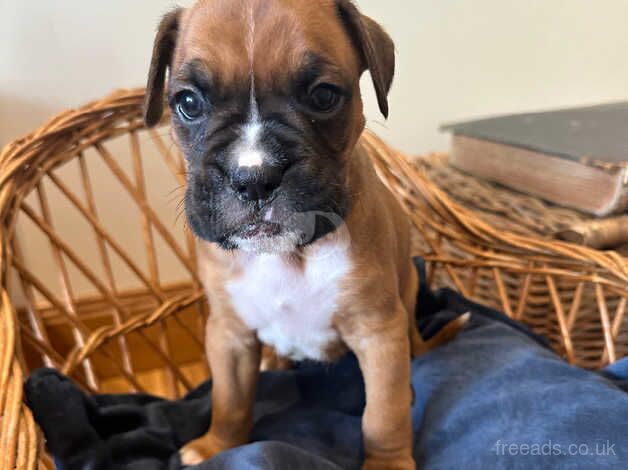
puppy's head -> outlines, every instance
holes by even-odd
[[[186,158],[188,183],[185,204],[189,225],[198,237],[231,248],[250,250],[291,250],[310,243],[335,229],[348,211],[351,201],[347,177],[352,151],[364,127],[364,121],[359,84],[361,73],[370,69],[381,112],[388,115],[387,95],[394,75],[394,47],[392,41],[379,25],[359,12],[350,0],[203,0],[188,10],[175,10],[164,18],[157,33],[149,76],[144,118],[149,126],[157,124],[162,116],[166,71],[170,70],[167,93],[176,139]]]

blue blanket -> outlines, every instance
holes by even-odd
[[[412,361],[412,383],[416,395],[412,410],[415,435],[414,450],[419,469],[628,469],[628,359],[598,374],[568,365],[548,349],[543,340],[500,313],[472,303],[449,289],[433,293],[423,286],[417,308],[421,329],[427,337],[456,315],[472,311],[471,324],[451,343]],[[209,424],[211,383],[204,384],[183,400],[170,402],[147,396],[85,396],[72,383],[52,370],[34,372],[26,387],[28,401],[47,438],[47,444],[60,469],[99,468],[136,470],[181,468],[175,449],[203,432]],[[357,362],[351,354],[332,366],[305,362],[288,371],[264,373],[260,379],[251,444],[221,454],[194,469],[201,470],[305,469],[320,470],[359,469],[363,455],[360,420],[364,405],[363,385]]]

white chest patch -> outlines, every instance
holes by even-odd
[[[249,328],[256,331],[260,340],[264,343],[273,346],[280,355],[295,360],[309,359],[324,360],[326,347],[339,340],[339,336],[332,326],[332,319],[337,310],[337,301],[339,290],[339,284],[349,271],[350,263],[346,246],[341,243],[330,241],[317,248],[316,253],[306,258],[304,267],[297,267],[287,262],[285,258],[277,254],[266,254],[250,255],[245,264],[242,276],[228,283],[226,287],[236,312]]]

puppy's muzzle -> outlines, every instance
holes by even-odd
[[[233,170],[230,175],[230,184],[242,200],[253,202],[262,202],[269,199],[277,191],[281,184],[287,168],[270,165],[263,165],[252,167],[239,167]]]

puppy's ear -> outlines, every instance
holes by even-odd
[[[178,8],[165,15],[160,24],[155,38],[151,62],[149,71],[144,108],[144,119],[145,123],[148,127],[152,127],[158,124],[163,114],[166,71],[170,66],[172,61],[178,35],[180,18],[184,9]]]
[[[387,118],[389,113],[388,101],[387,97],[392,84],[395,70],[395,54],[393,41],[380,25],[370,18],[360,13],[351,0],[337,0],[338,12],[350,35],[362,61],[362,71],[368,69],[371,74],[381,113]]]

